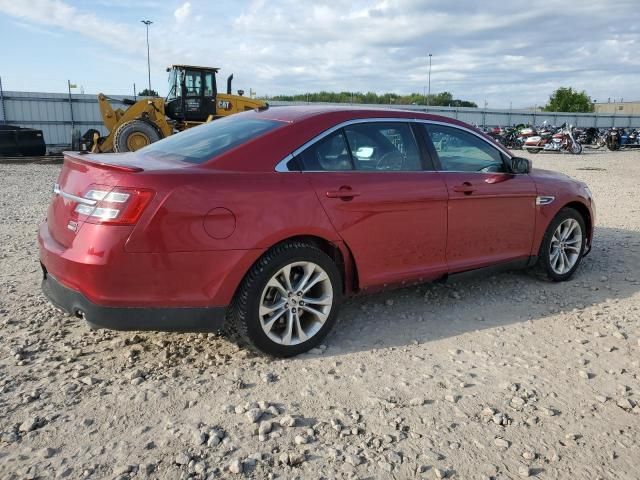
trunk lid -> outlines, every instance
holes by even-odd
[[[63,166],[54,189],[54,194],[47,213],[47,222],[50,233],[57,242],[66,247],[70,247],[77,233],[82,227],[84,223],[75,211],[83,196],[88,191],[90,186],[101,186],[110,190],[120,183],[123,177],[142,171],[141,167],[127,164],[125,159],[121,159],[110,155],[85,155],[74,152],[65,152]]]

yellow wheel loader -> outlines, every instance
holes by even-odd
[[[149,144],[183,130],[215,119],[248,110],[267,107],[265,102],[243,96],[244,92],[240,89],[237,96],[231,93],[232,74],[227,80],[227,93],[218,93],[216,79],[219,68],[184,65],[174,65],[166,69],[169,74],[169,93],[165,100],[159,97],[147,98],[136,101],[126,99],[122,102],[130,107],[123,109],[113,109],[107,97],[101,93],[98,97],[99,106],[104,125],[109,133],[103,137],[96,129],[90,129],[82,136],[81,143],[84,149],[93,152],[122,152],[135,151]]]

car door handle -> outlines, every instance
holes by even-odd
[[[474,192],[477,189],[469,182],[464,182],[462,185],[454,186],[453,189],[454,192],[461,193],[468,195]]]
[[[328,198],[335,198],[346,199],[344,200],[350,199],[354,197],[360,196],[360,193],[353,190],[348,186],[344,186],[336,190],[330,190],[325,193]]]

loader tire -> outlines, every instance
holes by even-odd
[[[120,125],[115,132],[113,141],[114,151],[118,153],[135,151],[160,139],[160,135],[154,126],[143,120],[131,120]]]

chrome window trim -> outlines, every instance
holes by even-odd
[[[450,173],[456,173],[473,174],[494,175],[519,175],[511,172],[489,172],[473,171],[469,171],[461,170],[463,171],[445,170],[435,170],[439,173],[445,174]]]
[[[65,192],[59,188],[59,183],[54,185],[53,193],[62,197],[73,201],[79,203],[91,206],[97,205],[97,200],[92,200],[81,197]]]
[[[410,123],[414,121],[413,119],[403,118],[369,118],[365,119],[354,119],[345,121],[333,126],[317,135],[296,149],[275,165],[275,172],[287,172],[298,173],[301,171],[292,171],[287,168],[286,164],[293,158],[315,143],[330,135],[340,129],[350,125],[365,123]],[[332,172],[355,172],[358,170],[337,170]],[[318,172],[328,172],[327,170],[315,171]],[[312,172],[309,170],[304,170],[305,173]]]
[[[497,147],[495,142],[487,138],[478,131],[454,124],[432,120],[417,119],[413,122],[428,124],[431,124],[444,126],[465,131],[474,135],[502,154],[504,153],[505,155],[507,154]],[[513,154],[508,157],[513,159]]]
[[[512,154],[508,155],[500,149],[496,147],[495,142],[491,141],[475,130],[462,126],[440,121],[414,118],[384,117],[377,117],[375,118],[365,118],[348,120],[340,123],[322,132],[296,149],[276,164],[275,169],[276,172],[282,172],[301,173],[296,170],[292,171],[288,169],[286,165],[288,162],[307,148],[338,130],[347,126],[352,125],[366,123],[417,123],[439,125],[458,129],[472,134],[484,141],[501,154],[507,155],[509,159],[513,158]],[[485,173],[483,172],[472,172],[464,171],[458,172],[439,170],[418,170],[421,171],[447,173]],[[333,172],[363,172],[360,170],[338,170]],[[322,170],[314,172],[329,172],[326,170]],[[379,171],[382,173],[388,173],[392,171]],[[508,172],[490,172],[493,173],[510,173]],[[405,172],[419,172],[417,171],[402,171]],[[313,172],[308,170],[304,170],[304,172]]]
[[[299,171],[292,171],[288,169],[287,164],[290,161],[294,158],[294,154],[289,154],[284,158],[276,165],[275,170],[277,172],[284,172],[299,173]]]
[[[432,174],[437,173],[442,173],[436,170],[357,170],[352,169],[348,170],[315,170],[293,171],[286,171],[292,173],[355,173],[353,172],[364,174],[379,174],[383,173],[388,174],[421,174],[428,173]]]
[[[477,132],[468,128],[457,125],[444,122],[425,120],[417,120],[418,123],[434,124],[461,130],[474,135],[482,140],[495,150],[502,156],[503,154],[508,157],[509,160],[515,156],[511,154],[508,155],[495,145],[495,142],[488,139],[484,136]],[[454,173],[477,174],[489,174],[496,175],[494,174],[513,175],[524,175],[522,174],[517,174],[509,171],[505,172],[493,172],[471,171],[464,170],[462,171],[448,170],[438,169],[437,171],[441,173]]]

